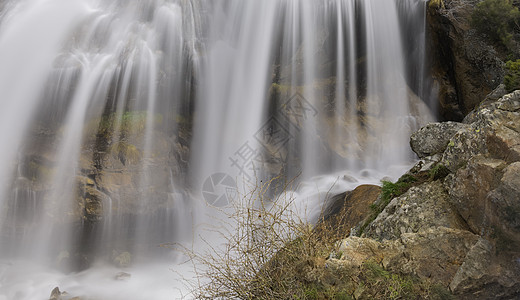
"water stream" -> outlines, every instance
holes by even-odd
[[[364,183],[379,184],[382,178],[396,179],[416,159],[407,145],[410,133],[433,119],[435,98],[429,80],[425,54],[425,1],[419,0],[143,0],[8,0],[0,2],[0,140],[0,299],[46,299],[55,286],[86,299],[174,299],[187,292],[181,278],[193,276],[191,266],[183,264],[184,256],[163,245],[178,242],[196,245],[206,226],[213,227],[221,216],[218,211],[227,209],[235,191],[274,178],[279,181],[294,180],[295,209],[311,222],[317,219],[327,195],[343,192]]]

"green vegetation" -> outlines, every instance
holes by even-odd
[[[393,198],[397,197],[405,193],[412,185],[418,181],[418,179],[412,175],[408,174],[404,174],[394,183],[387,181],[382,181],[382,190],[380,199],[375,203],[370,206],[371,214],[361,226],[359,231],[359,235],[361,235],[369,224],[377,218],[377,217],[384,209],[390,202]]]
[[[513,6],[511,0],[484,0],[478,4],[472,14],[471,20],[471,24],[476,30],[485,35],[494,42],[499,43],[509,49],[511,46],[513,35],[513,30],[518,27],[518,21],[520,18],[520,13],[517,8]]]
[[[441,179],[449,175],[450,171],[447,167],[442,164],[438,163],[440,164],[436,164],[429,172],[430,181],[431,180],[436,180]]]
[[[511,92],[515,90],[520,89],[520,59],[519,59],[515,61],[511,61],[511,60],[506,62],[505,71],[504,83],[508,92]]]
[[[390,200],[403,194],[413,185],[411,184],[417,181],[417,180],[414,176],[409,174],[406,174],[401,177],[394,183],[387,181],[382,181],[382,199],[386,206],[390,201]]]
[[[430,0],[428,5],[429,5],[430,8],[445,8],[445,5],[443,0]]]
[[[421,295],[428,295],[428,287],[423,284],[417,279],[410,276],[405,276],[389,272],[374,261],[366,261],[361,268],[361,273],[360,277],[363,279],[365,292],[367,299],[417,299],[422,298]]]
[[[216,231],[225,239],[224,247],[218,249],[208,243],[209,251],[202,253],[181,246],[180,248],[195,261],[197,266],[204,266],[199,269],[199,277],[207,280],[191,282],[194,296],[199,299],[292,299],[296,300],[329,299],[450,299],[446,297],[436,297],[440,293],[449,293],[444,289],[435,287],[427,280],[422,280],[414,276],[395,273],[385,269],[376,262],[366,261],[360,266],[338,264],[331,261],[342,257],[334,254],[337,247],[337,242],[343,239],[349,228],[342,228],[339,222],[332,226],[329,222],[319,222],[315,227],[298,218],[290,209],[292,200],[282,197],[275,200],[266,197],[276,179],[266,183],[262,183],[249,194],[240,196],[243,201],[232,201],[236,206],[231,214],[229,209],[222,212],[228,215],[225,228],[233,228],[229,230]],[[410,184],[416,180],[413,176],[404,176],[396,184],[404,188],[405,183]],[[390,194],[401,193],[401,189],[396,189]]]

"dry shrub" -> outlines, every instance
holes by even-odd
[[[336,228],[334,224],[341,224],[338,219],[332,219],[313,225],[298,215],[293,208],[295,199],[289,191],[294,181],[285,181],[280,185],[280,177],[266,182],[261,182],[236,198],[241,201],[234,201],[232,209],[221,210],[229,224],[217,230],[223,241],[222,247],[206,242],[207,250],[202,253],[189,249],[183,249],[192,259],[197,269],[198,281],[192,282],[195,298],[203,299],[308,299],[315,286],[309,284],[326,280],[338,276],[326,268],[326,260],[335,247],[335,242],[349,234],[347,228]]]
[[[192,259],[198,278],[190,282],[193,296],[198,299],[448,299],[433,291],[431,283],[409,275],[394,274],[383,269],[379,264],[369,261],[359,267],[328,264],[328,259],[341,257],[341,253],[336,256],[337,241],[344,239],[349,231],[342,219],[345,214],[341,213],[326,220],[322,218],[314,225],[301,218],[292,208],[295,200],[289,193],[291,182],[282,185],[279,193],[272,180],[255,186],[247,193],[239,197],[241,201],[234,203],[233,208],[223,212],[230,220],[229,225],[215,231],[222,237],[223,245],[216,245],[206,241],[207,251],[200,252],[184,248],[185,253]],[[441,292],[447,292],[444,288],[440,287]],[[269,197],[277,194],[281,197]]]

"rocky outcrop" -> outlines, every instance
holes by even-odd
[[[329,257],[329,263],[337,268],[354,268],[362,266],[367,260],[376,261],[388,271],[403,274],[411,274],[425,280],[429,280],[447,287],[460,299],[514,299],[520,295],[520,158],[517,153],[520,142],[520,90],[493,101],[491,96],[465,118],[463,123],[437,123],[428,125],[412,135],[411,147],[422,159],[406,174],[416,177],[427,172],[431,175],[428,181],[410,188],[403,194],[394,198],[366,228],[360,237],[352,236],[342,241],[336,250],[337,255]],[[443,176],[436,176],[442,170]]]
[[[405,233],[395,240],[386,240],[381,242],[368,238],[350,237],[342,241],[337,250],[339,258],[330,260],[330,263],[349,268],[361,266],[364,262],[372,260],[378,262],[387,270],[398,273],[407,274],[413,274],[423,279],[427,279],[436,282],[450,282],[459,269],[467,253],[478,240],[478,236],[466,231],[441,227],[428,229],[417,233]]]
[[[83,142],[78,154],[78,165],[73,168],[60,166],[60,145],[62,128],[38,127],[32,128],[30,140],[20,151],[12,195],[7,205],[10,231],[0,233],[7,236],[12,235],[13,246],[25,232],[35,232],[43,219],[54,228],[53,235],[64,236],[71,233],[74,239],[66,250],[57,242],[54,250],[57,267],[80,269],[88,267],[91,262],[88,258],[91,251],[104,251],[108,261],[113,250],[123,252],[127,250],[130,232],[138,220],[156,221],[168,209],[174,210],[184,199],[181,193],[173,193],[173,182],[183,182],[183,171],[187,166],[188,157],[189,131],[179,129],[175,136],[162,126],[162,115],[155,115],[152,123],[145,112],[127,112],[118,118],[111,114],[91,119],[85,122],[82,134]],[[98,242],[100,231],[109,236],[110,241],[102,245]],[[117,223],[127,227],[118,229],[110,224],[111,218],[117,218]],[[152,235],[158,236],[162,233],[157,229]],[[123,265],[118,259],[114,264]],[[64,172],[58,168],[68,168]],[[69,175],[60,177],[61,173]]]
[[[79,297],[73,297],[69,295],[66,291],[60,291],[59,287],[55,287],[52,291],[49,300],[81,300],[81,298]]]
[[[392,200],[385,209],[366,229],[363,236],[379,240],[393,240],[398,238],[405,233],[415,233],[427,230],[431,228],[444,227],[459,229],[465,229],[465,225],[456,212],[452,211],[449,201],[449,196],[439,181],[434,181],[410,188],[405,194]]]
[[[410,138],[410,146],[419,157],[422,158],[444,152],[452,136],[460,130],[465,125],[457,122],[445,122],[443,123],[431,123],[423,127],[419,130],[413,133]]]
[[[342,193],[330,198],[321,218],[325,222],[336,228],[345,228],[349,230],[354,227],[359,223],[363,221],[370,211],[370,204],[374,203],[380,195],[381,187],[373,185],[360,185],[352,191]]]
[[[459,121],[474,108],[492,91],[501,83],[504,76],[503,62],[494,48],[470,26],[471,14],[476,5],[477,1],[454,0],[452,1],[438,1],[441,5],[435,5],[433,0],[429,6],[427,18],[427,24],[430,35],[430,47],[431,51],[433,76],[435,82],[439,89],[439,103],[441,116],[446,120],[454,120]]]

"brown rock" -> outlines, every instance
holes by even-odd
[[[487,217],[492,225],[501,228],[501,230],[510,235],[513,240],[520,242],[520,162],[516,162],[507,167],[498,187],[488,194],[489,208],[486,212]]]
[[[520,134],[516,131],[508,127],[504,126],[500,126],[491,134],[487,138],[487,142],[489,149],[490,153],[495,157],[505,160],[509,163],[513,162],[520,161]]]
[[[442,7],[429,6],[427,20],[427,24],[431,36],[430,40],[432,52],[431,56],[433,60],[433,76],[439,88],[440,111],[443,118],[449,120],[459,120],[474,108],[492,91],[500,84],[504,75],[502,68],[503,63],[492,46],[488,45],[484,39],[473,30],[469,30],[470,26],[471,15],[476,3],[462,0],[444,1]]]
[[[450,196],[449,201],[467,223],[473,232],[482,233],[487,226],[485,214],[491,204],[487,197],[489,192],[497,186],[502,175],[502,171],[506,164],[501,160],[486,158],[482,156],[476,156],[469,160],[466,167],[460,169],[454,174],[449,175],[444,182]]]
[[[520,294],[520,267],[517,258],[509,258],[508,261],[497,259],[493,252],[493,247],[491,243],[481,237],[467,254],[462,265],[453,278],[450,284],[450,289],[461,299],[513,299]]]
[[[373,185],[360,185],[352,191],[346,192],[335,196],[330,199],[328,207],[324,210],[323,217],[324,221],[331,224],[332,226],[342,228],[349,230],[365,219],[370,212],[370,205],[376,201],[381,192],[381,187]]]
[[[416,275],[423,279],[429,279],[435,282],[439,282],[447,286],[452,280],[471,247],[476,243],[479,237],[467,231],[442,227],[438,227],[415,233],[404,233],[399,240],[379,242],[372,239],[355,237],[350,237],[342,241],[337,250],[340,259],[330,259],[330,263],[336,266],[349,268],[359,266],[364,262],[370,260],[382,263],[385,269],[394,272]]]

